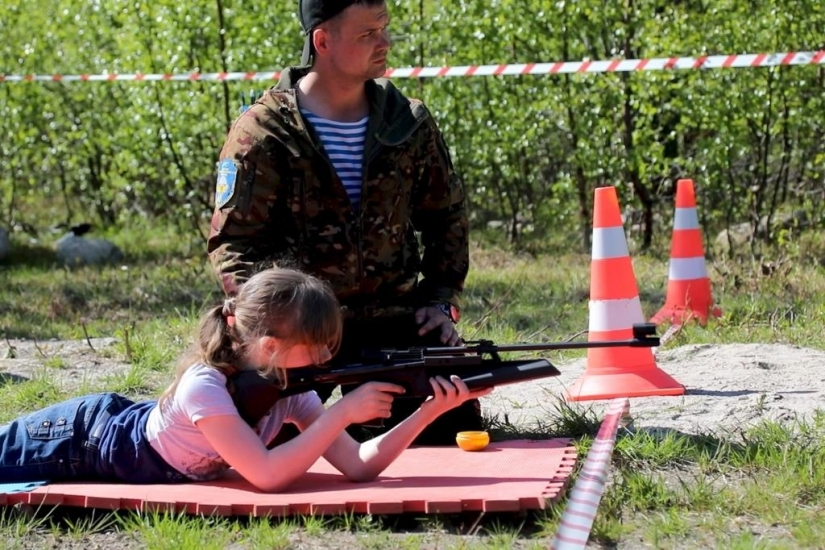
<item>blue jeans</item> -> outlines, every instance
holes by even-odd
[[[118,481],[130,483],[164,483],[188,481],[186,477],[166,464],[150,446],[145,434],[146,421],[155,401],[135,403],[115,393],[102,393],[71,399],[23,416],[0,428],[0,482],[47,481]]]

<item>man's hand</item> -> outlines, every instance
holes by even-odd
[[[418,309],[415,313],[416,324],[420,325],[419,336],[423,336],[433,330],[440,329],[440,341],[450,346],[456,346],[461,344],[461,339],[454,324],[449,317],[442,312],[437,306],[428,306]]]

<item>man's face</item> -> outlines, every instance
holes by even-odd
[[[355,4],[348,7],[337,17],[329,22],[327,39],[329,47],[328,58],[331,64],[340,74],[357,78],[365,81],[383,76],[387,68],[387,56],[391,45],[388,36],[389,15],[386,4],[382,3],[374,6]]]

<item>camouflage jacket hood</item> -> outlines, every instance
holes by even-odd
[[[364,151],[361,208],[355,213],[344,188],[313,130],[304,120],[297,103],[295,85],[307,69],[287,69],[279,82],[234,122],[222,150],[220,165],[229,167],[231,194],[220,177],[208,247],[212,264],[221,277],[224,288],[229,294],[261,265],[289,265],[327,279],[343,304],[362,316],[373,310],[401,307],[408,308],[445,301],[457,305],[468,268],[467,224],[463,189],[455,173],[446,146],[432,116],[422,102],[408,99],[387,80],[368,81],[364,87],[371,106]]]
[[[370,102],[370,117],[365,148],[365,157],[374,139],[385,145],[399,145],[408,140],[421,124],[428,120],[432,120],[430,113],[422,102],[415,100],[411,100],[402,95],[388,79],[378,79],[369,81],[365,85],[365,91]],[[294,90],[297,85],[298,80],[306,74],[308,68],[289,68],[284,72],[281,80],[274,89],[287,92],[294,98]]]

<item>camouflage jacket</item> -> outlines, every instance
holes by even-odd
[[[229,164],[230,180],[219,180],[208,246],[209,257],[228,295],[261,265],[288,265],[328,280],[342,304],[362,317],[372,310],[419,307],[428,303],[447,302],[457,306],[468,269],[468,241],[463,189],[454,171],[447,148],[431,114],[422,102],[405,98],[388,80],[369,81],[366,85],[370,110],[364,157],[361,209],[356,215],[345,190],[314,131],[303,120],[296,101],[295,83],[305,69],[288,69],[279,84],[267,92],[235,121],[220,154],[219,170]]]

